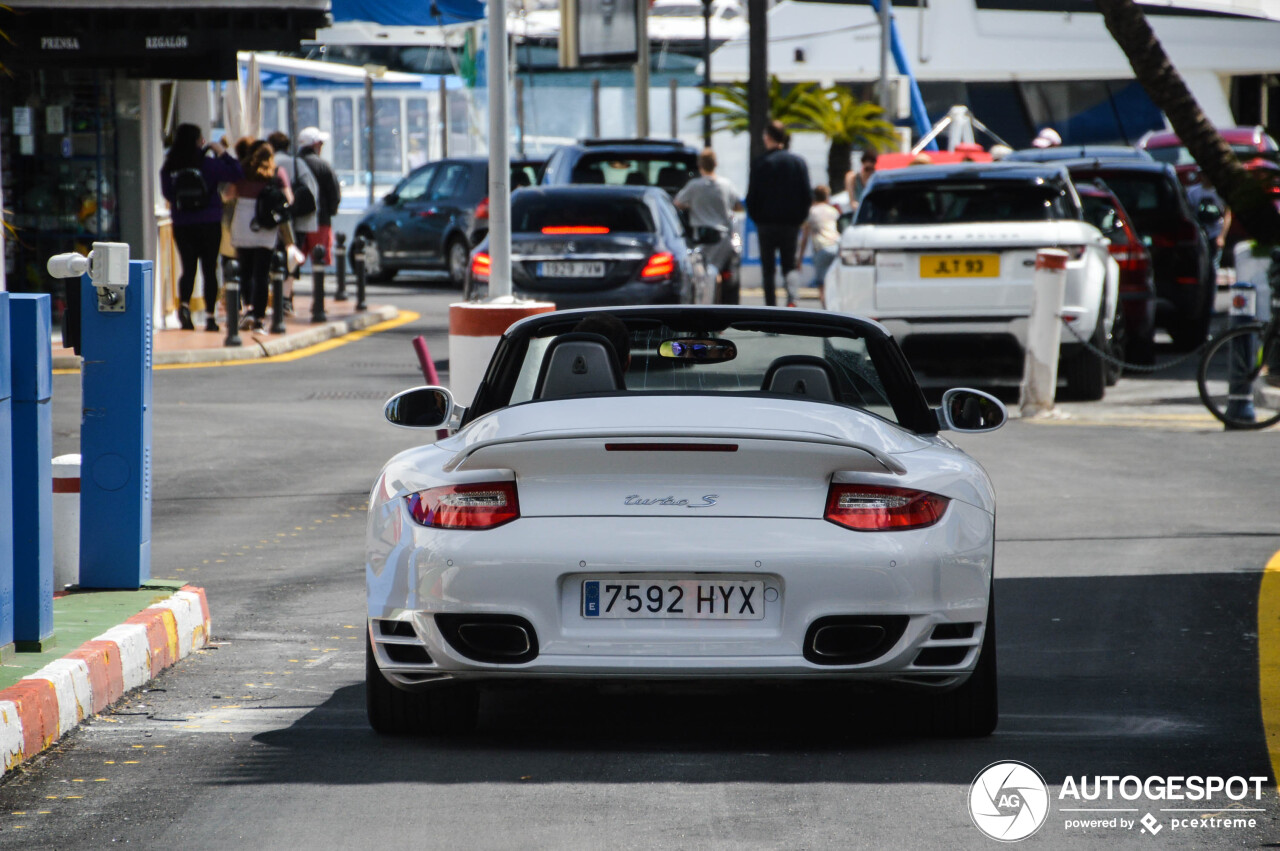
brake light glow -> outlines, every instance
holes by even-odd
[[[486,252],[478,252],[472,259],[470,270],[473,279],[487,281],[489,278],[491,270],[491,260],[490,255]]]
[[[609,227],[599,226],[580,225],[578,226],[549,226],[541,228],[541,233],[545,235],[602,235],[610,233]]]
[[[478,220],[487,220],[489,217],[489,201],[488,197],[484,197],[479,203],[475,209],[474,214],[474,218]]]
[[[949,502],[948,498],[932,493],[897,487],[857,484],[838,484],[832,484],[829,492],[824,519],[847,528],[862,531],[882,531],[915,529],[931,526],[941,519]]]
[[[495,528],[520,517],[516,487],[513,481],[485,483],[442,486],[411,494],[406,497],[411,515],[420,525],[437,528],[482,529]]]
[[[659,252],[651,256],[641,272],[641,279],[648,281],[656,281],[667,278],[674,272],[675,266],[674,256],[668,252]]]

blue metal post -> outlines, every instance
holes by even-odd
[[[0,291],[0,518],[12,517],[12,493],[13,489],[11,439],[11,372],[9,348],[10,330],[9,293]],[[14,601],[13,534],[12,523],[0,521],[0,659],[13,651],[14,633]]]
[[[150,578],[151,500],[152,262],[130,261],[123,310],[100,310],[98,296],[88,276],[81,278],[83,415],[81,434],[81,546],[80,585],[87,588],[137,588]]]
[[[54,644],[53,629],[52,422],[51,298],[48,294],[15,293],[10,295],[10,350],[12,405],[13,544],[14,588],[14,641],[18,652],[40,652]]]
[[[890,27],[890,47],[899,73],[907,78],[909,86],[912,118],[915,129],[920,136],[927,135],[932,128],[918,84],[911,70],[895,21],[891,20]],[[869,0],[873,9],[878,15],[880,10],[880,0]],[[938,150],[936,143],[932,141],[926,146],[926,150]]]

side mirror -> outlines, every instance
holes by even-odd
[[[1003,403],[989,394],[976,390],[961,388],[947,390],[943,395],[941,407],[936,412],[940,429],[961,432],[976,433],[993,431],[1001,427],[1007,421],[1007,412]]]
[[[395,206],[399,201],[399,195],[393,191],[386,194],[383,198],[383,202],[388,206]]]
[[[425,386],[404,391],[392,397],[384,406],[384,416],[391,424],[407,428],[440,428],[449,424],[456,408],[451,392],[447,388],[432,386]]]

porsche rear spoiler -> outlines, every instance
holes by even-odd
[[[907,469],[899,461],[881,450],[860,443],[842,440],[810,432],[692,429],[674,433],[669,429],[568,429],[540,432],[517,436],[478,441],[457,452],[443,467],[444,472],[450,473],[464,469],[467,461],[479,451],[499,446],[531,442],[590,439],[645,440],[667,441],[671,443],[708,440],[764,440],[811,443],[858,450],[874,458],[887,472],[897,475],[906,475]]]

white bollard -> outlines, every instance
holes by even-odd
[[[54,581],[55,591],[61,591],[70,585],[79,585],[80,530],[80,478],[81,454],[68,454],[52,458],[52,498],[54,549]]]
[[[1053,410],[1057,384],[1061,335],[1061,317],[1066,279],[1067,253],[1059,249],[1042,249],[1037,252],[1033,282],[1033,296],[1025,349],[1024,370],[1020,391],[1020,407],[1022,417],[1044,416]]]
[[[553,311],[556,307],[553,303],[514,299],[507,295],[489,301],[454,303],[450,305],[449,352],[449,388],[457,404],[465,406],[470,405],[488,366],[491,357],[501,336],[512,323],[532,315]]]

